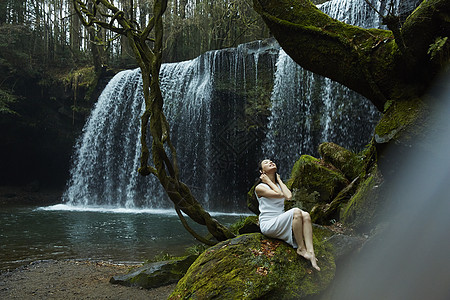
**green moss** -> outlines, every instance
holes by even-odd
[[[73,70],[67,74],[61,75],[59,76],[59,80],[63,81],[64,85],[73,90],[74,98],[77,98],[79,88],[86,91],[85,96],[83,100],[88,101],[95,89],[99,79],[99,74],[96,74],[93,66],[89,67],[84,67],[79,69]]]
[[[418,133],[417,130],[420,131],[420,127],[417,121],[422,118],[427,110],[425,105],[421,99],[416,98],[406,101],[393,101],[375,128],[375,139],[377,143],[386,143],[399,137],[401,133],[405,133],[405,129],[412,129],[412,133]]]
[[[310,210],[315,203],[309,204],[306,198],[301,196],[307,196],[308,200],[317,197],[317,202],[327,203],[331,202],[334,197],[349,183],[343,174],[338,170],[320,160],[308,155],[302,155],[299,160],[295,163],[289,180],[287,186],[292,190],[301,193],[295,193],[294,201],[301,201],[305,209]]]
[[[248,216],[244,221],[242,225],[238,230],[237,234],[241,234],[250,233],[260,232],[259,224],[259,220],[258,216]]]
[[[332,165],[338,169],[345,175],[347,179],[352,180],[358,176],[361,172],[363,165],[363,158],[364,156],[356,154],[336,144],[327,142],[328,143],[322,143],[319,147],[319,151],[320,155],[325,162]]]
[[[312,271],[310,263],[297,255],[295,250],[285,243],[278,240],[270,239],[258,233],[242,235],[236,238],[228,240],[208,249],[195,261],[186,274],[179,282],[170,299],[210,299],[214,298],[229,299],[281,299],[299,298],[309,295],[316,294],[322,290],[330,283],[334,276],[335,268],[334,260],[330,246],[325,240],[323,231],[314,230],[314,241],[316,254],[320,261],[321,272]]]
[[[381,178],[375,169],[372,174],[373,175],[368,176],[366,180],[360,184],[356,192],[345,207],[341,216],[341,221],[346,225],[356,230],[356,231],[365,232],[371,229],[374,225],[375,219],[380,206],[380,190]]]

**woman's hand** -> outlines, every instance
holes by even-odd
[[[269,184],[267,183],[271,182],[271,179],[264,173],[263,172],[260,176],[261,181],[264,183]]]
[[[276,174],[276,178],[278,183],[281,183],[282,181],[280,176],[277,172]]]

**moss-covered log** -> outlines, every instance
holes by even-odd
[[[450,36],[450,2],[446,0],[434,0],[424,1],[407,19],[403,26],[394,33],[389,30],[365,29],[340,22],[323,13],[309,0],[254,0],[254,7],[264,20],[285,51],[300,65],[306,69],[330,78],[358,92],[371,100],[380,111],[384,111],[384,104],[390,99],[408,99],[420,97],[425,93],[435,78],[449,60],[449,42],[443,42],[445,38]],[[432,59],[433,49],[439,52],[440,59]],[[440,47],[432,47],[441,40]]]

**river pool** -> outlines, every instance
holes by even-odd
[[[55,205],[47,207],[11,206],[1,208],[0,215],[0,271],[14,268],[37,260],[56,259],[81,259],[102,260],[116,262],[142,262],[164,253],[175,255],[183,255],[186,247],[199,244],[184,228],[180,222],[174,210],[162,210],[152,209],[140,210],[92,207],[88,208],[72,207],[64,205]],[[210,213],[226,226],[239,220],[244,215],[238,214]],[[196,224],[189,222],[200,233],[206,234],[206,229]]]

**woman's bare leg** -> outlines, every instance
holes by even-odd
[[[295,207],[293,214],[293,222],[292,224],[294,236],[298,245],[297,253],[301,256],[310,261],[312,265],[316,270],[320,271],[320,268],[318,267],[316,258],[314,252],[312,234],[312,224],[311,219],[309,214]]]
[[[293,214],[293,221],[292,225],[294,236],[296,240],[298,246],[297,251],[298,254],[304,257],[307,251],[307,249],[304,242],[303,231],[304,233],[303,224],[302,212],[299,208],[295,208]]]
[[[304,242],[306,246],[307,256],[306,258],[310,260],[312,265],[316,270],[320,271],[320,269],[317,264],[317,260],[315,256],[313,242],[312,222],[309,213],[302,211],[303,228],[303,232]]]

